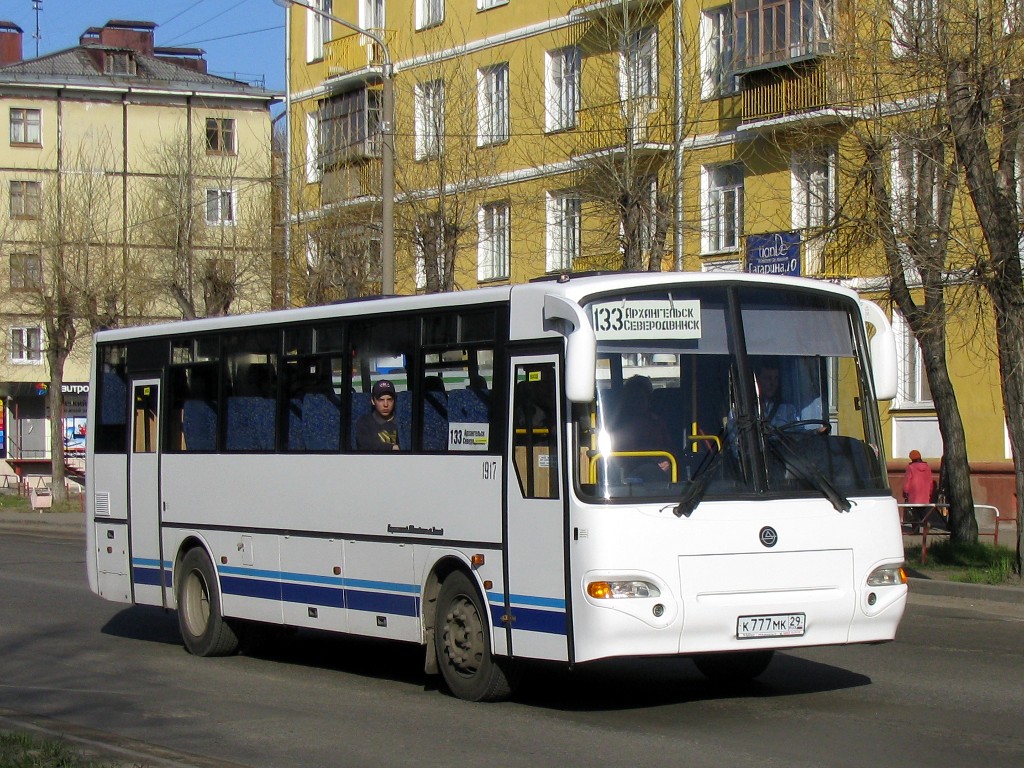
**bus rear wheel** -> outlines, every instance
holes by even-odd
[[[194,548],[186,553],[181,563],[176,594],[179,626],[185,647],[194,655],[205,657],[230,655],[237,650],[239,641],[237,635],[221,615],[219,587],[215,570],[208,557],[202,549]]]
[[[757,677],[766,670],[774,655],[774,650],[765,650],[761,651],[749,651],[703,654],[692,657],[695,664],[700,672],[713,681],[725,683],[737,683],[751,680]]]
[[[490,631],[484,604],[474,583],[465,573],[457,570],[444,579],[438,598],[434,634],[435,651],[442,676],[450,692],[458,698],[471,701],[497,701],[506,699],[512,694],[512,683],[507,660],[495,658],[491,652]]]

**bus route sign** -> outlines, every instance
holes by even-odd
[[[592,315],[595,333],[599,340],[654,339],[697,339],[701,337],[701,316],[699,300],[631,300],[628,299],[592,304]]]

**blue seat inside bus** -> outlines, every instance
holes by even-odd
[[[422,449],[428,451],[441,451],[447,449],[447,443],[449,420],[449,398],[445,391],[442,379],[436,376],[432,376],[424,378],[424,387],[422,409],[423,431]]]
[[[475,389],[460,389],[451,391],[448,396],[448,407],[449,421],[455,423],[470,423],[485,424],[490,421],[490,410],[489,393],[483,390]]]
[[[250,451],[272,451],[275,446],[275,400],[271,398],[250,396],[234,396],[227,398],[225,447],[229,450]]]
[[[188,399],[183,402],[183,414],[182,429],[185,441],[186,451],[211,451],[216,449],[216,432],[217,422],[216,413],[213,407],[208,401],[199,399]]]
[[[102,383],[101,422],[106,425],[125,424],[127,411],[126,388],[125,382],[116,372],[108,370],[103,372]]]
[[[301,401],[301,431],[303,444],[306,450],[315,451],[336,451],[340,450],[341,426],[340,400],[332,391],[307,393]]]

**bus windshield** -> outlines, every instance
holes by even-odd
[[[746,496],[825,496],[838,510],[850,509],[849,496],[888,494],[877,412],[865,368],[865,344],[857,305],[845,298],[797,289],[742,285],[690,285],[655,291],[600,296],[586,305],[599,343],[595,402],[577,406],[574,420],[581,495],[595,500],[683,500],[680,513],[688,514],[701,498],[736,498]]]

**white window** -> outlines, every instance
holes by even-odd
[[[705,166],[702,170],[701,184],[703,216],[702,237],[702,252],[709,253],[722,251],[737,250],[742,229],[743,203],[743,171],[740,165],[727,165],[723,166]]]
[[[11,362],[18,363],[37,364],[42,362],[42,329],[38,327],[11,327]]]
[[[901,56],[925,52],[938,41],[938,0],[893,0],[893,34],[892,47],[894,55]]]
[[[909,228],[917,226],[934,226],[937,222],[942,189],[944,150],[940,141],[921,140],[910,137],[894,137],[892,144],[892,202],[894,223]]]
[[[235,223],[235,194],[233,190],[227,189],[206,189],[205,219],[207,224],[214,225],[226,225]]]
[[[545,129],[550,132],[575,128],[577,124],[577,116],[580,106],[580,50],[576,45],[546,52],[545,59]]]
[[[441,24],[444,20],[445,12],[445,5],[444,0],[416,0],[415,13],[415,26],[417,30],[423,29]]]
[[[652,98],[658,95],[658,42],[656,28],[650,27],[627,33],[624,37],[621,57],[620,84],[620,100],[627,101],[637,98]]]
[[[735,93],[738,89],[738,79],[733,73],[734,65],[732,23],[733,16],[731,5],[702,12],[700,29],[702,98],[713,98]]]
[[[898,392],[895,407],[899,408],[918,407],[932,407],[932,396],[925,371],[921,348],[905,318],[900,313],[893,311],[893,327],[897,342],[898,356],[897,360],[898,382]]]
[[[313,8],[306,11],[307,63],[324,58],[324,45],[331,40],[331,23],[329,18],[322,14],[331,14],[333,0],[308,0],[308,4]],[[323,13],[314,13],[315,9]]]
[[[508,278],[509,273],[509,257],[510,227],[509,206],[507,202],[494,202],[480,207],[478,214],[478,280],[483,281]]]
[[[477,10],[485,10],[508,4],[509,0],[476,0],[476,4]]]
[[[551,272],[572,269],[573,263],[580,255],[581,231],[581,198],[576,192],[547,192],[546,230],[546,271]]]
[[[365,29],[378,30],[383,30],[385,27],[385,0],[361,0],[359,7],[359,26]]]
[[[41,145],[41,111],[37,109],[11,108],[9,116],[10,122],[10,141],[12,145],[20,144]]]
[[[9,211],[12,219],[38,219],[41,213],[42,193],[42,182],[34,181],[11,180],[9,184],[9,194],[10,198]]]
[[[797,152],[792,156],[791,177],[792,207],[792,229],[815,229],[828,227],[833,223],[836,209],[835,190],[835,149],[831,147]]]
[[[477,70],[478,98],[478,146],[506,142],[509,137],[509,99],[508,82],[509,68],[507,63]]]
[[[320,124],[318,112],[311,112],[306,114],[306,178],[308,183],[318,183],[322,177],[320,158]]]
[[[434,80],[416,84],[414,90],[415,113],[414,117],[415,139],[415,158],[419,160],[440,156],[443,147],[444,125],[444,82],[440,80]]]

